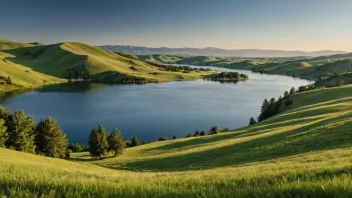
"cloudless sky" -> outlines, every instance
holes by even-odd
[[[112,44],[131,45],[155,47],[214,47],[230,49],[272,49],[313,51],[318,50],[343,50],[352,51],[352,0],[0,0],[0,37],[11,40],[29,42],[38,41],[47,44],[68,41],[76,41],[83,42],[93,45]]]

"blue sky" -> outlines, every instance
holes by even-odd
[[[79,41],[94,45],[109,44],[117,44],[159,47],[216,47],[230,49],[267,49],[300,50],[310,51],[327,49],[352,51],[352,0],[231,0],[78,0],[2,0],[0,9],[0,37],[12,40],[17,40],[26,42],[39,41],[47,44],[68,41]]]

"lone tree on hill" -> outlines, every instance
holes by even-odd
[[[117,156],[120,154],[122,154],[125,147],[125,143],[123,139],[122,133],[117,129],[114,129],[113,132],[110,133],[108,137],[109,150],[114,152],[114,155]]]
[[[216,134],[220,133],[218,126],[212,126],[212,127],[209,132],[210,135]]]
[[[294,87],[293,86],[290,90],[290,95],[294,95],[296,91]]]
[[[36,128],[37,130],[37,134],[35,140],[36,148],[36,152],[39,153],[44,154],[45,156],[57,158],[64,158],[65,156],[65,152],[67,151],[68,141],[66,134],[62,131],[56,121],[50,117],[46,117],[46,119],[40,121]]]

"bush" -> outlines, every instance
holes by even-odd
[[[220,133],[218,126],[212,126],[212,127],[209,131],[209,135],[217,134]]]

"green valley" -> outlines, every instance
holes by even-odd
[[[254,125],[228,132],[202,137],[195,137],[157,142],[126,149],[123,155],[99,160],[91,158],[88,153],[75,153],[68,160],[52,159],[0,148],[0,194],[12,197],[24,196],[53,197],[172,197],[325,197],[350,197],[352,193],[352,163],[351,159],[352,151],[352,123],[350,110],[352,105],[352,86],[342,86],[335,88],[328,88],[298,93],[292,97],[294,104],[288,108],[283,107],[278,115]]]

